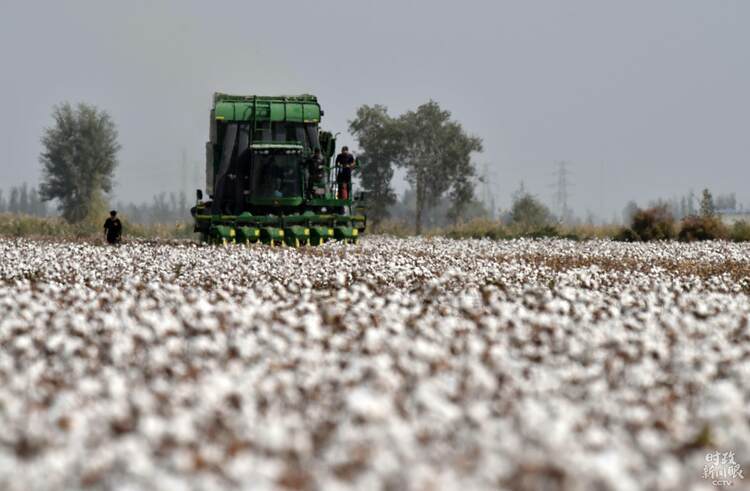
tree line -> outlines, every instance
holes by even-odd
[[[737,199],[735,193],[731,193],[713,196],[705,188],[700,196],[692,190],[681,196],[666,199],[662,198],[649,201],[646,208],[658,208],[663,209],[675,219],[680,220],[687,217],[698,215],[702,213],[702,207],[707,203],[707,198],[706,193],[708,192],[712,208],[718,213],[733,212],[739,212],[744,210],[743,206]],[[632,200],[625,205],[622,214],[622,219],[624,223],[629,223],[639,208],[638,204]]]
[[[163,192],[156,195],[149,201],[138,203],[117,201],[114,208],[130,222],[146,225],[161,224],[167,224],[189,220],[190,216],[186,193],[182,192]],[[7,193],[0,188],[0,213],[16,214],[43,217],[50,216],[50,210],[47,202],[41,200],[41,196],[37,189],[25,183],[20,186],[11,187]]]
[[[349,131],[358,142],[360,163],[356,174],[365,193],[368,219],[375,224],[388,217],[413,221],[417,233],[421,233],[424,226],[433,227],[490,215],[475,197],[475,186],[482,178],[478,177],[472,157],[483,150],[482,139],[467,133],[459,122],[436,102],[431,100],[399,115],[390,115],[385,105],[364,105],[358,108],[353,119],[349,121]],[[64,219],[74,224],[92,217],[97,221],[107,210],[107,194],[111,193],[120,148],[116,126],[108,113],[90,105],[64,103],[52,109],[52,125],[44,130],[40,158],[42,177],[39,187],[20,186],[12,188],[6,196],[0,190],[0,212],[49,215],[49,202],[53,202]],[[189,220],[189,202],[183,193],[160,193],[147,203],[118,203],[114,205],[124,217],[135,223],[151,224]],[[512,209],[500,216],[503,222],[530,223],[536,226],[557,222],[547,207],[521,187],[514,197]],[[662,206],[678,219],[695,214],[698,198],[693,192],[681,197],[657,202],[654,206]],[[396,169],[403,171],[410,187],[399,200],[394,190],[393,180]],[[717,210],[737,209],[737,200],[733,194],[714,198]],[[628,223],[638,206],[632,201],[623,212],[624,221]]]
[[[173,192],[168,193],[164,192],[154,196],[150,202],[144,202],[139,204],[130,202],[130,203],[117,202],[115,206],[116,210],[129,222],[146,225],[161,224],[168,224],[186,221],[191,219],[187,197],[184,191],[178,192]]]
[[[7,199],[2,189],[0,189],[0,213],[6,213],[30,215],[43,217],[48,215],[48,210],[47,203],[43,201],[36,187],[29,187],[25,182],[20,186],[11,187]]]

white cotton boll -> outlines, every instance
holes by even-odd
[[[366,347],[374,352],[377,352],[381,350],[386,340],[386,332],[382,329],[368,329],[365,333],[365,343]]]
[[[336,273],[335,279],[335,283],[338,288],[341,288],[345,286],[346,282],[346,275],[344,272],[340,271]]]
[[[598,453],[592,457],[589,465],[594,469],[595,474],[600,480],[613,489],[620,491],[635,491],[641,489],[640,482],[636,477],[629,473],[624,462],[612,451]]]
[[[417,399],[427,408],[439,418],[446,422],[456,419],[461,415],[461,411],[432,384],[427,384],[423,383],[417,388],[416,395]]]
[[[101,382],[99,380],[89,377],[81,379],[78,385],[78,389],[84,397],[95,397],[98,395],[102,388]]]
[[[478,387],[482,390],[488,392],[493,392],[497,387],[497,378],[488,370],[484,366],[476,365],[471,368],[471,384],[476,387]]]
[[[588,446],[595,449],[599,449],[604,448],[608,444],[609,440],[607,432],[603,429],[599,427],[595,426],[590,426],[584,431],[583,436],[583,442]]]
[[[107,387],[110,394],[113,399],[120,399],[126,396],[129,391],[129,387],[127,382],[125,378],[119,374],[111,374],[107,382]]]
[[[742,395],[734,383],[726,380],[724,381],[714,381],[704,388],[704,396],[701,401],[700,412],[702,417],[710,421],[714,421],[717,426],[721,426],[721,423],[743,418],[745,406]]]
[[[681,467],[680,462],[675,457],[668,456],[661,459],[659,464],[657,481],[662,489],[678,489],[681,477]]]
[[[637,437],[638,442],[641,448],[651,455],[659,455],[663,450],[665,446],[664,443],[664,437],[659,433],[650,429],[646,429],[638,432]]]
[[[391,412],[391,406],[389,398],[365,388],[359,388],[352,391],[347,397],[347,405],[350,411],[367,419],[378,420],[385,418]]]
[[[161,417],[154,415],[145,415],[140,421],[140,428],[146,438],[153,441],[162,436],[166,427],[166,422]]]
[[[28,351],[33,345],[33,341],[31,337],[26,335],[16,337],[13,343],[14,348],[18,350],[24,351]]]
[[[187,413],[180,413],[173,416],[169,421],[169,427],[170,431],[175,437],[177,441],[189,443],[189,442],[194,441],[196,435],[192,417]]]
[[[413,349],[416,356],[419,358],[426,360],[433,360],[443,357],[444,351],[441,347],[434,343],[427,341],[422,338],[418,338],[414,343]]]
[[[322,320],[319,315],[315,314],[309,314],[305,315],[301,321],[304,326],[307,336],[312,340],[319,340],[325,338],[326,332],[322,327]]]

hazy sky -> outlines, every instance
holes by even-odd
[[[493,168],[493,189],[500,206],[507,207],[520,181],[546,202],[553,204],[554,163],[563,160],[571,162],[571,205],[580,216],[590,210],[609,219],[631,198],[643,202],[659,196],[672,196],[707,186],[717,193],[736,192],[741,203],[750,204],[750,4],[745,0],[609,1],[605,0],[448,2],[430,1],[349,1],[125,2],[85,1],[14,2],[0,0],[0,144],[0,188],[39,180],[39,137],[50,121],[51,106],[63,101],[86,101],[109,111],[119,127],[122,149],[117,176],[116,198],[127,201],[149,200],[156,192],[181,189],[183,150],[189,165],[187,184],[192,190],[201,179],[211,97],[213,91],[266,94],[315,93],[323,104],[327,129],[344,132],[358,105],[381,103],[396,115],[432,98],[451,111],[468,131],[484,139],[485,152],[475,159]]]

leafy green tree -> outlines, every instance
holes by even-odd
[[[451,190],[451,197],[454,201],[452,214],[457,217],[461,211],[461,207],[470,202],[473,196],[473,179],[475,171],[470,158],[472,152],[482,152],[481,139],[466,134],[459,123],[450,119],[450,112],[444,110],[434,101],[430,101],[418,107],[416,111],[410,111],[397,118],[402,140],[402,147],[397,164],[406,169],[407,179],[416,192],[416,210],[415,223],[417,235],[421,233],[424,213],[439,202],[440,198],[447,192]]]
[[[704,189],[702,193],[700,204],[700,210],[701,216],[706,217],[710,217],[714,216],[715,212],[715,208],[712,195],[708,189]]]
[[[381,105],[368,106],[364,105],[357,110],[356,117],[349,122],[349,131],[357,140],[360,151],[358,158],[360,163],[359,174],[362,186],[367,194],[368,212],[368,218],[376,224],[389,216],[388,208],[396,202],[397,198],[391,184],[394,172],[393,165],[402,149],[401,135],[393,118],[388,115],[386,107]]]
[[[550,210],[540,201],[525,190],[523,186],[515,193],[510,213],[510,220],[513,225],[517,227],[521,233],[530,233],[541,229],[554,223],[554,218]]]
[[[454,221],[464,217],[474,197],[474,184],[475,170],[471,160],[471,153],[483,151],[480,138],[467,135],[459,123],[451,119],[450,112],[444,110],[433,100],[396,118],[390,117],[385,107],[380,105],[359,107],[355,120],[350,121],[350,130],[358,140],[361,151],[360,157],[362,186],[369,195],[368,210],[374,221],[380,221],[388,215],[388,208],[397,201],[391,185],[395,165],[405,169],[409,183],[416,194],[415,212],[416,232],[420,233],[427,213],[447,195],[452,202],[447,214]]]
[[[78,104],[75,108],[68,103],[54,107],[52,115],[55,125],[46,129],[42,137],[43,150],[40,156],[40,161],[43,167],[40,195],[45,202],[56,198],[59,202],[58,208],[66,220],[72,223],[81,222],[92,214],[102,210],[96,209],[103,204],[103,193],[111,191],[114,171],[118,163],[117,156],[120,146],[117,141],[117,132],[115,124],[106,112],[88,104]]]

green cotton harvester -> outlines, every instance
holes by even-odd
[[[323,112],[315,96],[238,96],[216,93],[210,116],[210,140],[206,146],[206,201],[202,191],[198,189],[196,206],[191,210],[195,224],[195,232],[200,233],[202,241],[217,244],[238,243],[247,244],[258,243],[298,247],[304,245],[319,245],[332,240],[356,243],[365,228],[366,219],[363,213],[363,193],[339,193],[338,169],[334,162],[336,139],[332,133],[320,130],[319,126]]]

